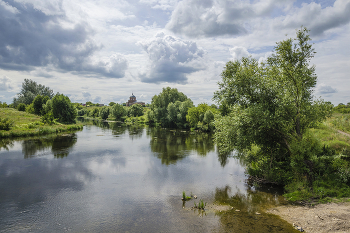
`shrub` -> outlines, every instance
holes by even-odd
[[[5,130],[7,131],[11,129],[13,125],[13,121],[12,121],[7,118],[1,119],[0,117],[0,130]]]
[[[55,123],[55,120],[52,112],[50,112],[46,113],[45,115],[43,115],[41,119],[44,124],[46,124],[51,125]]]
[[[93,110],[91,114],[92,118],[93,116],[94,118],[99,116],[99,112],[98,108],[97,108],[93,109]]]
[[[33,104],[34,103],[27,105],[25,110],[26,112],[31,114],[35,114],[35,112]]]
[[[20,111],[25,111],[26,107],[27,106],[23,103],[21,103],[17,106],[17,110]]]
[[[109,114],[109,108],[105,106],[101,108],[99,113],[101,118],[104,120],[106,120],[108,118]]]

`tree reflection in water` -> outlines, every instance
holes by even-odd
[[[0,140],[0,152],[3,149],[7,150],[7,151],[14,146],[13,140],[5,138],[1,139]]]
[[[62,158],[68,156],[70,151],[77,141],[77,137],[75,133],[71,133],[73,134],[52,135],[44,137],[28,139],[22,142],[22,153],[24,154],[24,158],[31,158],[37,156],[39,152],[43,153],[48,152],[51,148],[51,153],[53,153],[55,158]]]
[[[164,129],[158,128],[148,128],[147,133],[150,137],[150,143],[151,149],[161,161],[164,165],[176,164],[177,161],[184,158],[194,151],[201,156],[206,156],[210,152],[216,150],[212,138],[212,134],[202,133],[192,133],[187,131],[175,130]]]

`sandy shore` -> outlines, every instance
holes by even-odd
[[[280,216],[283,219],[292,224],[294,224],[303,228],[305,232],[311,233],[332,232],[350,232],[350,202],[344,202],[340,203],[319,204],[313,207],[303,206],[296,206],[288,205],[275,207],[270,209],[265,212],[270,213]]]

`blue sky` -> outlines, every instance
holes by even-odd
[[[350,102],[350,45],[350,0],[320,1],[264,0],[181,0],[83,0],[54,0],[50,1],[32,0],[0,0],[0,101],[10,103],[20,90],[23,80],[27,78],[49,87],[53,90],[68,95],[74,103],[90,101],[107,104],[112,101],[120,103],[126,102],[132,92],[141,101],[150,103],[153,96],[160,93],[163,87],[171,86],[184,93],[197,104],[202,102],[213,103],[212,98],[213,94],[218,88],[221,73],[226,62],[249,55],[262,60],[271,54],[276,42],[295,36],[295,31],[303,25],[309,29],[317,53],[311,62],[316,68],[318,83],[314,92],[315,97],[320,97],[335,104]]]

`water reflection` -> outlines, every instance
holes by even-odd
[[[36,156],[45,155],[51,150],[55,158],[60,158],[67,157],[70,151],[77,141],[77,137],[75,133],[70,134],[56,135],[51,135],[46,137],[29,139],[22,142],[22,152],[25,158],[31,158]]]
[[[242,232],[259,232],[260,228],[271,232],[279,230],[283,232],[289,231],[281,220],[264,214],[257,215],[258,207],[280,202],[277,192],[272,189],[272,195],[260,191],[264,189],[246,186],[244,169],[236,159],[229,156],[218,158],[211,135],[182,131],[174,131],[144,126],[124,126],[114,122],[89,121],[82,131],[73,134],[57,136],[56,135],[22,141],[15,141],[12,149],[11,143],[7,142],[9,151],[0,151],[0,217],[0,232],[61,232],[65,231],[80,232]],[[198,197],[197,202],[201,199],[211,204],[215,202],[230,204],[241,212],[229,211],[225,213],[218,213],[207,211],[191,210],[194,200],[188,201],[183,209],[181,198],[182,190],[189,196],[191,192]]]
[[[156,153],[156,156],[161,160],[162,164],[168,165],[173,164],[189,155],[193,150],[201,156],[206,156],[210,151],[215,151],[215,147],[212,138],[212,134],[197,133],[193,133],[186,131],[174,130],[151,128],[146,132],[150,137],[150,144],[152,152]]]
[[[216,188],[215,195],[215,202],[232,206],[233,209],[225,212],[217,213],[220,217],[221,227],[220,231],[227,232],[297,232],[291,225],[274,215],[264,213],[263,210],[269,207],[287,203],[279,193],[281,191],[277,188],[268,193],[254,190],[250,188],[244,193],[239,191],[235,193],[231,194],[231,190],[230,186],[226,186],[223,188]]]
[[[14,146],[13,140],[9,139],[5,139],[7,138],[4,139],[0,139],[0,152],[3,149],[7,150],[7,151]]]
[[[120,122],[111,122],[96,120],[88,120],[84,119],[86,120],[78,120],[87,124],[87,125],[91,124],[99,127],[106,130],[112,130],[112,134],[116,136],[122,135],[128,132],[129,136],[132,140],[141,138],[143,134],[144,125],[135,124],[131,125],[127,125],[123,124]]]

